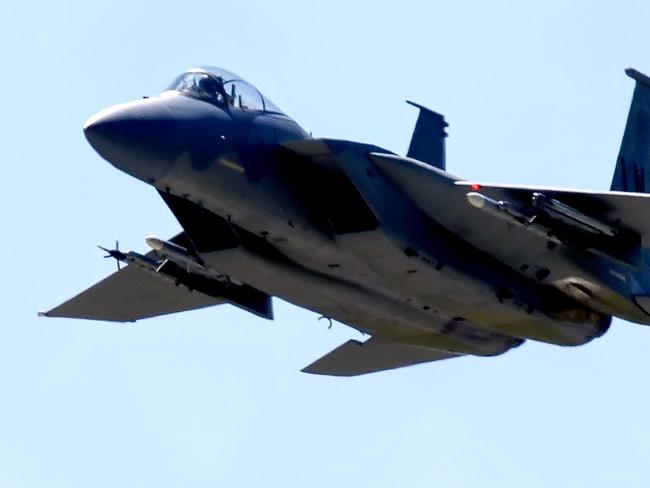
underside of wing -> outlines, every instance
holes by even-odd
[[[512,200],[516,202],[529,203],[533,194],[541,194],[549,198],[553,198],[575,209],[584,214],[598,219],[611,226],[632,231],[643,237],[650,237],[650,220],[646,217],[650,211],[650,194],[612,191],[592,191],[569,189],[490,184],[467,182],[457,182],[456,185],[465,193],[471,190],[472,185],[500,200]]]
[[[642,214],[650,209],[650,194],[609,191],[595,191],[514,185],[494,184],[462,180],[447,173],[430,167],[416,160],[389,154],[373,153],[370,157],[380,168],[388,176],[423,209],[428,210],[443,201],[458,203],[463,203],[462,208],[468,206],[464,196],[474,187],[496,199],[513,198],[517,201],[528,201],[533,193],[542,193],[547,196],[560,199],[565,203],[590,213],[594,213],[606,220],[636,231],[640,234],[650,234],[650,222]]]
[[[225,303],[230,303],[256,315],[273,320],[272,298],[267,294],[248,285],[220,281],[208,275],[195,274],[167,259],[163,260],[156,252],[152,251],[144,256],[134,253],[119,253],[124,257],[135,255],[138,259],[83,292],[51,310],[41,313],[42,316],[76,318],[123,322],[129,322],[172,313],[192,310]],[[188,248],[191,244],[184,232],[173,237],[170,241]]]
[[[191,292],[186,287],[175,286],[173,282],[135,265],[129,265],[57,307],[41,315],[49,317],[61,317],[89,319],[120,322],[130,322],[156,316],[201,308],[224,303],[225,299],[211,297],[199,292]]]
[[[365,342],[350,340],[319,359],[302,370],[307,373],[336,376],[355,376],[414,365],[422,363],[457,357],[462,355],[404,345],[395,342],[372,338]]]
[[[420,208],[432,218],[470,240],[476,239],[481,246],[490,245],[482,240],[483,235],[495,242],[492,236],[501,235],[519,221],[525,223],[523,218],[542,215],[549,225],[536,234],[560,235],[573,233],[574,237],[588,236],[589,243],[618,256],[636,248],[639,239],[647,240],[650,236],[650,221],[645,217],[650,211],[650,195],[618,192],[598,192],[578,190],[490,184],[462,180],[413,160],[392,155],[375,153],[370,156],[381,170]],[[477,202],[468,201],[469,194],[476,192],[501,206],[493,211]],[[541,228],[535,225],[523,225],[520,239],[527,240],[526,234],[536,240],[535,231]],[[510,243],[521,246],[525,243],[514,236]],[[509,245],[501,239],[498,246]],[[481,207],[484,212],[472,207]]]

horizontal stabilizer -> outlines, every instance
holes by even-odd
[[[372,338],[363,343],[355,340],[350,340],[319,359],[302,370],[307,373],[336,376],[354,376],[398,368],[433,361],[457,357],[461,355],[445,352],[403,345],[395,342]]]
[[[177,312],[196,309],[224,303],[225,299],[211,297],[199,292],[190,292],[187,288],[179,286],[168,280],[136,265],[129,265],[114,273],[95,285],[57,307],[41,315],[49,317],[61,317],[123,322],[131,322],[142,319]]]

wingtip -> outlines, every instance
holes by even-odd
[[[300,372],[312,375],[319,376],[339,377],[343,377],[358,376],[358,374],[351,374],[343,373],[333,370],[322,370],[315,367],[314,368],[312,364],[300,370]]]
[[[37,314],[38,317],[49,317],[49,312],[45,311],[38,311]]]

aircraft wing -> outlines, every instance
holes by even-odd
[[[55,308],[41,314],[48,317],[60,317],[89,319],[120,322],[130,322],[146,318],[177,312],[196,309],[224,303],[225,299],[211,297],[199,292],[191,292],[185,287],[177,286],[167,279],[136,265],[129,265]]]
[[[471,190],[472,186],[480,188],[480,192],[487,192],[495,199],[522,202],[530,202],[531,196],[536,192],[558,200],[580,211],[598,218],[614,226],[634,231],[641,236],[650,236],[650,220],[646,217],[650,211],[650,194],[612,191],[592,191],[546,187],[539,187],[476,183],[468,181],[458,181],[455,185],[465,193]]]
[[[540,259],[542,255],[552,258],[546,249],[546,237],[553,234],[559,238],[572,240],[578,246],[604,253],[618,261],[633,264],[638,258],[639,244],[647,245],[650,240],[650,194],[609,191],[589,191],[555,188],[491,184],[462,180],[417,161],[388,154],[373,153],[369,156],[385,175],[428,216],[477,247],[510,262],[521,264]],[[522,209],[534,215],[536,194],[546,202],[560,203],[559,213],[546,207],[542,213],[547,227],[535,225],[515,225],[517,218],[510,219],[501,212],[483,208],[473,208],[468,199],[468,194],[474,192],[487,197],[494,203],[505,203],[512,209]]]
[[[273,316],[272,304],[270,296],[250,286],[231,283],[226,284],[201,276],[189,273],[168,260],[158,272],[131,263],[83,292],[51,310],[38,314],[47,317],[57,317],[78,318],[119,322],[131,322],[142,319],[173,313],[192,310],[225,303],[232,304],[261,317],[272,320]],[[187,239],[183,232],[170,240],[176,242],[185,242]],[[145,257],[155,260],[157,256],[152,250]]]
[[[503,220],[471,207],[467,199],[467,193],[477,191],[497,201],[503,200],[522,206],[530,205],[532,194],[540,193],[549,198],[555,199],[587,215],[599,219],[613,227],[624,230],[650,240],[650,220],[646,217],[650,212],[650,194],[609,191],[601,192],[507,185],[486,184],[463,180],[430,165],[414,159],[395,155],[375,146],[370,146],[352,142],[323,139],[314,139],[305,141],[295,141],[283,144],[289,149],[317,166],[347,164],[353,164],[348,159],[352,151],[361,152],[403,193],[429,217],[458,234],[470,239],[476,235],[488,234],[493,241],[494,232],[501,232],[506,225]]]
[[[395,342],[378,339],[373,337],[362,343],[355,340],[350,340],[301,370],[308,373],[335,376],[354,376],[398,368],[428,362],[457,357],[462,355],[399,344]]]
[[[422,209],[437,220],[447,216],[453,221],[462,221],[473,226],[476,222],[472,215],[482,215],[470,211],[466,196],[468,192],[478,191],[495,200],[507,201],[528,206],[534,193],[539,193],[558,200],[565,204],[614,226],[633,231],[641,236],[650,236],[650,221],[646,217],[650,209],[650,194],[609,191],[591,191],[557,188],[493,184],[462,180],[441,171],[427,167],[422,163],[411,159],[388,154],[372,153],[370,157],[392,181]],[[440,212],[441,207],[445,209],[444,216]]]

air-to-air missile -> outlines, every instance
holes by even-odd
[[[197,271],[205,271],[206,267],[200,259],[192,254],[185,248],[172,242],[163,240],[154,236],[150,236],[145,239],[150,248],[163,257],[186,269],[188,272]]]

